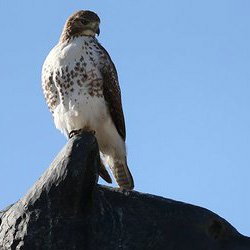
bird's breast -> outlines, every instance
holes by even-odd
[[[58,107],[54,110],[54,119],[57,127],[65,132],[74,129],[80,128],[86,125],[91,127],[105,120],[108,114],[103,92],[103,81],[101,73],[101,69],[105,64],[102,53],[97,45],[89,38],[80,37],[72,40],[71,42],[59,45],[55,48],[46,60],[47,68],[49,68],[48,72],[51,72],[51,77],[57,89],[60,100]]]
[[[75,98],[79,96],[83,97],[88,95],[92,97],[103,97],[103,81],[101,71],[105,64],[102,53],[98,46],[93,38],[85,37],[78,37],[67,43],[57,45],[49,56],[46,60],[46,64],[49,72],[51,72],[51,76],[58,90],[60,96],[63,101],[66,96],[71,96]]]

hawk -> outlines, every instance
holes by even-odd
[[[55,126],[68,138],[82,131],[89,131],[94,132],[98,142],[102,160],[100,170],[100,174],[107,182],[112,183],[111,179],[104,165],[104,161],[108,164],[118,184],[122,188],[132,190],[134,186],[133,178],[127,165],[125,140],[126,136],[125,124],[121,99],[121,95],[116,68],[108,53],[98,41],[96,37],[100,32],[99,26],[100,22],[98,15],[91,11],[85,10],[80,10],[69,17],[66,22],[58,43],[50,52],[45,60],[42,70],[42,86],[47,104],[53,116]]]

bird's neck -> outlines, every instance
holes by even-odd
[[[89,29],[83,31],[83,30],[74,29],[66,26],[65,28],[64,26],[64,28],[59,41],[61,43],[63,43],[70,40],[72,38],[82,36],[87,36],[95,38],[95,32]]]

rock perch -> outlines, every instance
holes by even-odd
[[[99,164],[100,164],[99,151],[95,137],[88,132],[71,139],[58,155],[49,168],[24,197],[4,210],[0,212],[0,250],[19,249],[26,250],[105,250],[210,250],[250,250],[250,238],[242,235],[225,220],[207,209],[164,198],[132,191],[123,191],[113,188],[97,185]]]

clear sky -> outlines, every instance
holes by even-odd
[[[203,1],[197,0],[119,1],[115,0],[103,1],[68,1],[64,0],[22,1],[14,1],[0,0],[1,37],[0,42],[1,54],[0,65],[1,97],[0,102],[1,108],[0,209],[22,197],[45,170],[56,155],[66,142],[64,136],[55,128],[50,114],[45,103],[41,88],[40,75],[42,64],[49,51],[57,42],[65,21],[72,12],[81,9],[89,9],[95,11],[102,19],[99,40],[109,52],[118,70],[122,94],[127,130],[128,161],[135,180],[136,190],[190,203],[208,208],[226,219],[242,233],[250,236],[250,151],[250,117],[249,113],[250,101],[250,14],[250,0],[217,0]]]

